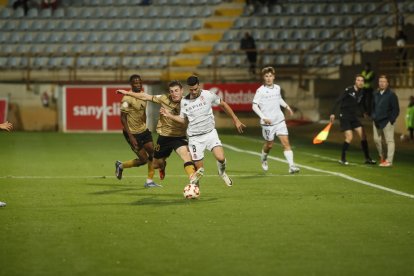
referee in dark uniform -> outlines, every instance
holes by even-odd
[[[361,139],[361,145],[365,158],[365,164],[376,164],[376,161],[371,159],[368,148],[368,144],[365,132],[358,117],[362,111],[364,114],[366,109],[365,104],[364,93],[361,92],[364,86],[364,79],[362,75],[359,74],[355,76],[355,81],[354,85],[346,88],[336,101],[331,113],[330,118],[331,123],[335,120],[335,112],[339,104],[340,111],[339,115],[341,131],[344,131],[345,140],[342,147],[341,159],[339,162],[344,165],[348,165],[349,164],[346,159],[346,153],[353,138],[353,130],[357,133]]]

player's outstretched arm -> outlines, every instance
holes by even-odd
[[[247,127],[240,121],[231,108],[227,103],[222,100],[221,99],[219,106],[220,104],[221,109],[229,116],[231,117],[235,126],[239,133],[243,133],[243,128]]]
[[[148,94],[143,92],[139,93],[131,92],[133,91],[120,90],[116,90],[116,93],[119,94],[127,95],[141,100],[147,101],[151,101],[153,96],[152,96]]]
[[[160,110],[160,114],[177,122],[182,124],[186,124],[187,122],[187,120],[178,115],[174,115],[169,112],[168,110],[163,107],[161,107]]]
[[[1,124],[0,125],[0,130],[11,131],[13,129],[13,125],[7,121]]]

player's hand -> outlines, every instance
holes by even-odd
[[[7,121],[5,122],[1,124],[0,123],[0,128],[1,130],[10,131],[13,129],[13,125]]]
[[[135,137],[131,134],[129,135],[129,139],[133,148],[136,149],[138,149],[138,143]]]
[[[239,133],[243,133],[243,128],[247,127],[245,126],[247,125],[244,125],[241,121],[237,119],[235,122],[235,125]]]
[[[335,119],[335,115],[333,114],[331,114],[330,117],[330,122],[333,123]]]
[[[264,120],[263,118],[263,122],[267,125],[271,125],[271,123],[272,123],[270,119],[265,118]]]
[[[287,109],[289,113],[290,116],[293,116],[294,113],[292,109],[288,106]]]
[[[163,107],[161,107],[160,110],[160,114],[162,114],[164,116],[168,118],[171,117],[171,113]]]
[[[128,95],[128,91],[124,90],[116,90],[116,93],[119,94]]]

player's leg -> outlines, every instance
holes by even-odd
[[[206,148],[205,140],[203,136],[205,136],[203,134],[202,136],[198,136],[190,137],[188,143],[188,148],[191,160],[193,161],[195,168],[195,173],[191,175],[190,179],[190,183],[199,185],[199,180],[202,176],[204,173],[204,165],[203,161],[204,157],[204,152]],[[189,165],[191,164],[186,164]]]
[[[278,137],[284,149],[284,155],[289,165],[289,169],[288,172],[292,174],[295,173],[297,173],[301,170],[295,165],[294,161],[294,157],[293,152],[291,148],[289,140],[288,135],[278,135]]]
[[[386,145],[387,145],[387,153],[386,162],[383,163],[382,166],[387,167],[391,166],[393,162],[393,159],[395,150],[394,131],[394,125],[388,122],[388,124],[384,127],[383,132],[384,137]]]
[[[369,150],[368,143],[365,131],[363,127],[361,126],[354,128],[354,130],[359,136],[361,140],[361,147],[364,154],[365,160],[365,164],[376,164],[376,161],[371,158],[369,154]]]
[[[170,155],[173,149],[173,145],[171,142],[174,137],[168,137],[160,135],[159,135],[157,140],[156,145],[154,148],[154,156],[153,165],[154,169],[159,169],[159,175],[162,181],[165,177],[165,172],[167,163],[166,160]]]
[[[184,162],[184,169],[190,181],[190,183],[197,183],[201,177],[202,177],[204,172],[204,168],[201,166],[197,171],[196,168],[195,163],[192,161],[191,156],[188,149],[188,145],[183,145],[175,149],[176,152]]]
[[[144,187],[148,188],[157,187],[162,187],[162,186],[155,183],[153,179],[154,177],[153,159],[154,151],[154,147],[151,133],[148,129],[139,135],[139,139],[142,144],[144,149],[147,154],[149,163],[147,163],[148,167],[148,172],[146,181],[144,185]]]
[[[127,168],[138,167],[147,163],[148,161],[148,156],[145,150],[143,150],[143,146],[138,139],[138,135],[137,134],[135,138],[137,139],[138,144],[138,148],[133,147],[128,135],[126,132],[122,132],[127,142],[130,146],[131,150],[135,153],[138,158],[122,162],[118,160],[115,163],[115,173],[116,177],[120,180],[122,179],[123,170]]]
[[[261,158],[261,164],[262,168],[264,171],[268,171],[268,165],[267,158],[273,146],[274,142],[275,131],[275,127],[273,126],[262,126],[262,135],[265,141],[262,147]]]
[[[224,150],[222,146],[220,145],[221,146],[216,146],[211,150],[217,162],[218,173],[219,175],[223,180],[227,186],[231,187],[233,184],[233,182],[231,178],[227,175],[226,170],[226,159],[224,154]]]
[[[380,158],[380,164],[382,164],[385,160],[385,156],[383,152],[382,141],[382,130],[378,128],[375,126],[375,122],[373,122],[373,139],[378,152],[378,154]]]

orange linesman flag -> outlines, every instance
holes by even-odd
[[[328,123],[328,124],[313,140],[313,144],[320,144],[324,142],[327,138],[329,134],[330,129],[332,125],[332,123]]]

